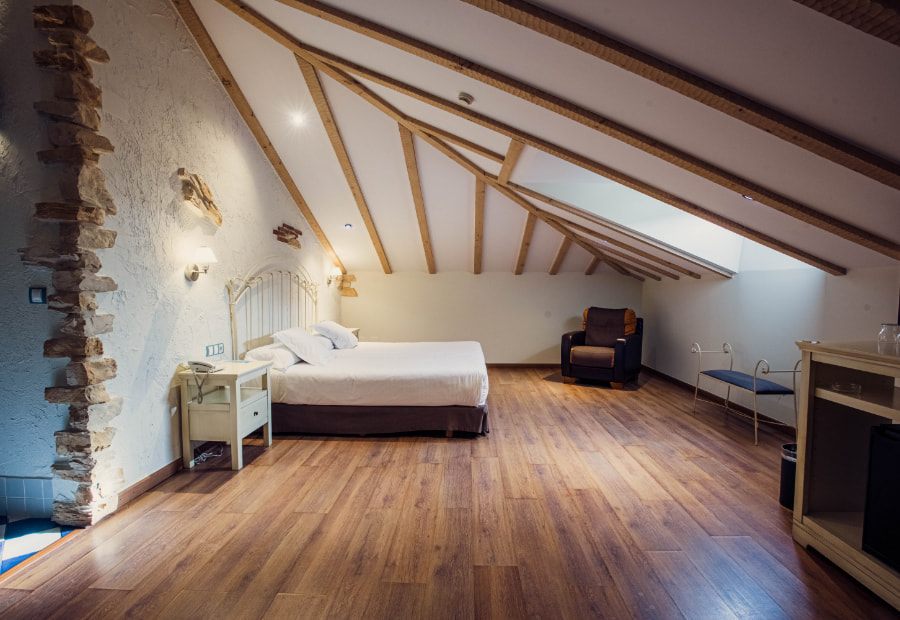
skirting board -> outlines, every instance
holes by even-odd
[[[179,457],[175,460],[141,480],[121,491],[118,495],[118,508],[122,507],[131,501],[160,484],[175,474],[183,468],[183,459]],[[215,442],[206,442],[194,449],[195,454],[201,453],[211,448]]]
[[[118,495],[118,508],[121,508],[138,497],[166,480],[175,474],[183,468],[183,461],[180,457],[160,469],[121,491]]]
[[[561,364],[555,363],[486,363],[486,368],[525,368],[548,369],[559,369]]]

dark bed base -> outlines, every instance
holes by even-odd
[[[407,406],[387,407],[300,405],[292,405],[281,403],[272,403],[272,429],[274,433],[294,433],[340,435],[367,435],[415,432],[442,432],[449,435],[457,432],[483,435],[488,432],[488,407],[448,406],[427,406],[419,407]]]

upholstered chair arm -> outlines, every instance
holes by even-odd
[[[585,341],[585,331],[573,331],[562,334],[561,347],[561,374],[564,376],[571,376],[570,369],[571,371],[570,354],[571,348],[575,346],[583,346]]]
[[[621,344],[624,362],[623,367],[626,373],[630,373],[639,370],[641,366],[642,346],[642,334],[638,333],[619,339],[617,346],[616,359],[618,359],[619,351],[619,346]]]

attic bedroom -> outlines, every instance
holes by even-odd
[[[900,606],[900,560],[868,558],[858,543],[797,542],[793,525],[802,513],[782,504],[784,445],[807,440],[794,398],[730,390],[733,413],[707,402],[694,403],[698,354],[730,343],[732,368],[751,375],[763,358],[772,369],[789,370],[806,354],[798,387],[814,368],[842,389],[898,391],[898,345],[876,346],[882,326],[900,323],[900,9],[893,1],[764,0],[759,2],[518,0],[85,0],[77,3],[0,0],[0,198],[3,208],[0,315],[7,359],[0,377],[0,526],[38,518],[76,526],[76,532],[0,576],[0,616],[7,617],[636,617],[895,617]],[[399,343],[476,343],[484,374],[485,434],[284,434],[268,424],[240,440],[190,441],[183,428],[188,359],[226,365],[273,343],[278,303],[234,298],[254,277],[272,270],[302,274],[286,286],[303,333],[338,325],[336,339],[371,350]],[[643,321],[639,374],[622,385],[562,377],[562,334],[580,330],[590,307],[632,310]],[[868,442],[852,417],[842,436],[866,446],[849,468],[815,466],[859,505],[865,498]],[[872,350],[845,375],[832,375],[832,342],[870,342]],[[867,408],[866,425],[898,423],[896,398]],[[844,392],[830,399],[822,419],[843,421],[854,402]],[[702,400],[725,398],[726,384],[701,383]],[[763,420],[755,446],[753,424],[741,418],[756,407]],[[350,378],[322,392],[347,397]],[[249,335],[255,322],[267,329],[265,342]],[[426,354],[446,367],[451,352]],[[768,378],[793,387],[790,373]]]

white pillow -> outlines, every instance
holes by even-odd
[[[299,362],[299,358],[290,350],[281,343],[276,343],[253,349],[249,351],[245,354],[245,360],[258,361],[273,361],[272,369],[282,371],[286,368]]]
[[[356,347],[358,343],[357,337],[348,329],[333,321],[323,321],[312,326],[315,330],[329,339],[333,342],[335,348],[340,349],[348,349]]]
[[[328,363],[334,356],[332,343],[329,339],[322,336],[310,334],[302,328],[294,328],[272,334],[275,340],[282,343],[302,360],[313,365],[323,365]]]

